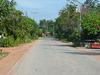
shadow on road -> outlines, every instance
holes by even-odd
[[[78,52],[62,52],[64,53],[77,55],[100,55],[100,53],[92,52],[84,52],[86,53]]]
[[[73,47],[73,45],[51,45],[53,46],[57,46],[68,47]]]
[[[73,45],[54,45],[57,46],[64,46],[73,47]]]
[[[71,45],[59,45],[47,44],[43,44],[41,45],[50,46],[57,46],[60,47],[58,46],[63,47],[74,47]]]

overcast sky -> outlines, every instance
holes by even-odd
[[[23,11],[25,13],[26,10],[28,14],[28,18],[29,17],[33,19],[34,18],[34,14],[30,12],[38,12],[38,14],[36,14],[36,19],[35,20],[38,24],[39,22],[39,20],[44,19],[50,20],[51,18],[53,20],[59,16],[58,12],[59,14],[59,10],[60,10],[67,4],[65,3],[69,3],[65,0],[14,0],[17,2],[16,9],[19,10]],[[83,3],[85,1],[86,0],[81,0],[79,1]]]

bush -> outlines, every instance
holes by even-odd
[[[34,41],[35,40],[38,39],[38,35],[36,35],[35,32],[32,36]]]
[[[72,42],[73,42],[74,46],[80,46],[81,37],[79,33],[80,32],[74,32],[73,34],[69,36],[68,40]]]
[[[16,44],[13,37],[12,36],[8,36],[10,37],[5,38],[2,42],[1,46],[4,47],[14,47]]]
[[[61,39],[61,41],[65,43],[68,42],[67,39],[63,38],[65,39]]]
[[[22,43],[23,43],[19,37],[15,40],[16,45],[18,45]]]
[[[0,48],[2,46],[2,42],[0,37]]]
[[[43,33],[42,32],[41,37],[45,37],[45,34]]]
[[[96,39],[100,33],[100,18],[99,14],[95,13],[96,12],[90,13],[89,12],[84,15],[83,16],[81,22],[82,20],[82,28],[83,30],[82,35],[83,37],[81,38],[88,39]]]

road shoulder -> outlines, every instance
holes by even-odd
[[[21,44],[19,47],[11,47],[5,48],[0,48],[1,49],[4,51],[2,52],[10,52],[10,54],[6,57],[1,60],[0,61],[0,72],[1,70],[0,75],[6,75],[12,68],[21,57],[26,53],[27,53],[28,50],[29,52],[30,48],[34,47],[32,46],[36,44],[38,40],[36,40],[30,43]]]
[[[76,51],[83,55],[86,55],[91,57],[99,61],[100,61],[100,49],[89,49],[82,47],[75,47],[71,46],[74,45],[70,42],[66,43],[64,43],[60,41],[57,41],[61,43],[62,43],[67,46],[74,49]]]

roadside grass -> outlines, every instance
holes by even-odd
[[[1,60],[9,54],[9,52],[0,52],[0,60]]]
[[[61,39],[60,41],[65,42],[63,43],[68,43],[67,39]]]

